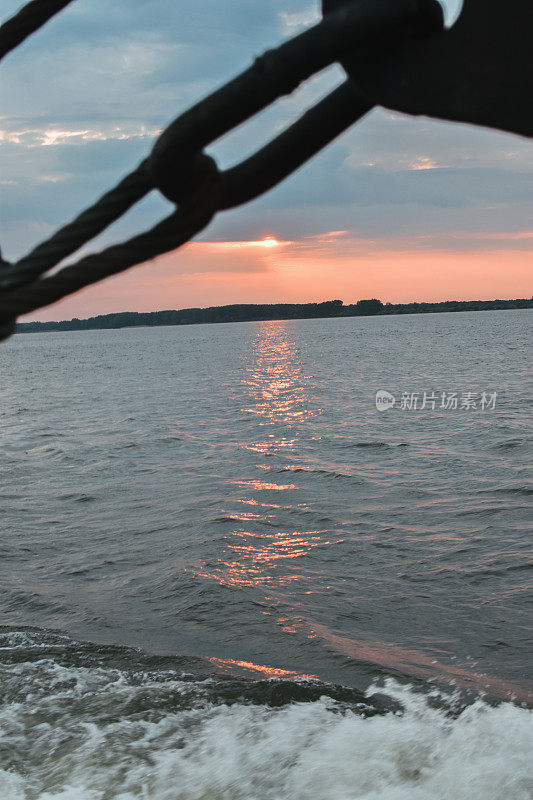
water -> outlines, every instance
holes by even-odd
[[[15,336],[0,349],[2,431],[0,657],[0,795],[10,800],[201,799],[239,800],[320,799],[532,798],[533,778],[528,763],[532,735],[529,631],[530,546],[531,344],[528,311],[513,311],[235,324]],[[440,409],[441,392],[476,393],[477,409]],[[403,392],[437,394],[436,408],[402,409],[399,402]],[[373,399],[380,388],[399,398],[394,409],[379,413]],[[497,393],[494,409],[478,407],[482,392]]]

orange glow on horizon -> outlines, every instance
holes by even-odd
[[[339,230],[303,237],[298,240],[281,239],[271,233],[258,240],[194,242],[181,249],[91,287],[61,302],[27,316],[21,320],[57,320],[126,311],[151,311],[243,303],[305,303],[340,298],[347,304],[371,297],[394,303],[505,299],[530,297],[533,231],[500,232],[492,231],[486,233],[459,231],[440,236],[423,234],[412,237],[364,238]]]

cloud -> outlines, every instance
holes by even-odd
[[[66,144],[72,144],[89,141],[102,141],[113,140],[122,141],[133,138],[154,139],[162,130],[154,128],[150,129],[145,126],[139,128],[114,125],[107,125],[99,129],[63,130],[55,127],[19,130],[0,130],[0,144],[7,143],[22,145],[26,147],[52,146]]]
[[[283,32],[289,37],[312,25],[316,24],[320,19],[320,14],[316,3],[299,12],[291,13],[284,10],[279,13],[283,28]]]

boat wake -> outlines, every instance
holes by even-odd
[[[200,675],[200,660],[150,656],[141,651],[79,643],[61,634],[33,630],[5,631],[0,636],[0,796],[8,800],[222,800],[412,800],[527,800],[533,791],[530,755],[533,745],[532,711],[509,703],[492,706],[480,699],[465,707],[455,695],[445,696],[428,685],[426,693],[389,679],[382,686],[372,685],[364,695],[354,690],[308,680],[250,680],[206,670]]]

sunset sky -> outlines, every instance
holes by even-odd
[[[377,109],[279,187],[247,206],[221,214],[193,243],[34,314],[26,319],[65,319],[126,310],[146,311],[243,302],[306,302],[340,298],[347,303],[370,297],[393,301],[530,297],[533,241],[533,142],[517,136],[456,124],[412,118]],[[1,92],[0,144],[3,224],[0,239],[4,257],[14,261],[97,198],[146,156],[157,133],[177,114],[249,65],[253,57],[318,19],[318,4],[300,0],[133,0],[78,0],[4,60]],[[210,148],[220,167],[227,167],[253,151],[343,79],[342,69],[333,66],[286,99]],[[171,205],[154,192],[124,218],[83,250],[88,252],[143,230],[167,213]],[[19,0],[0,0],[2,20],[19,9]]]

